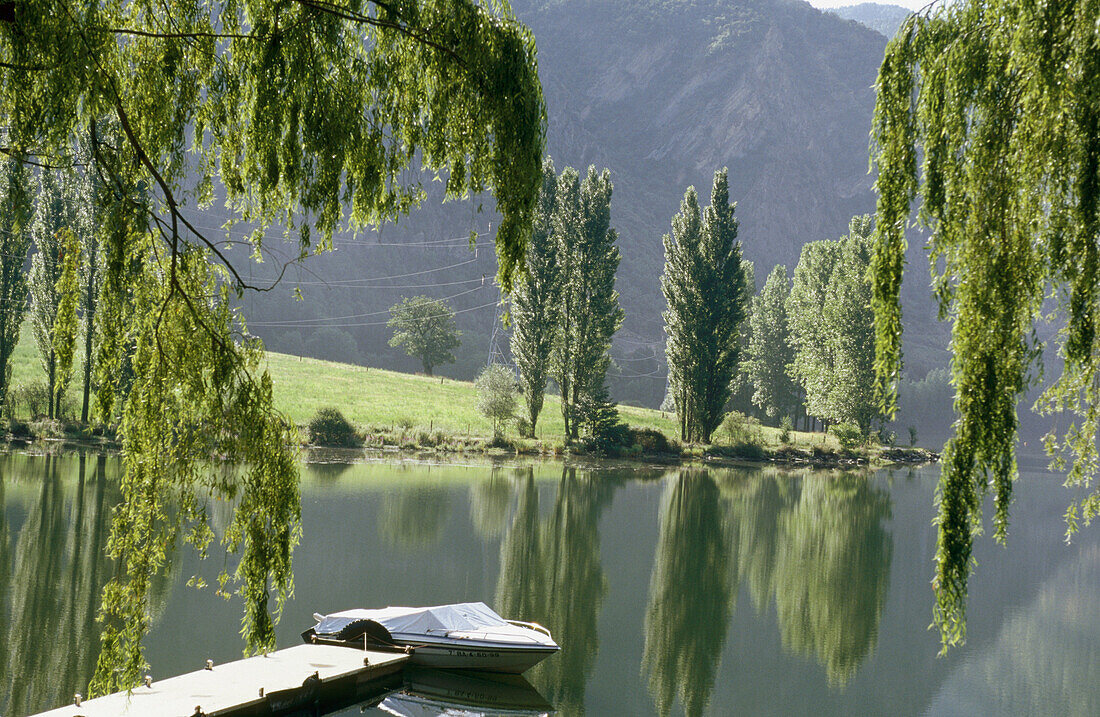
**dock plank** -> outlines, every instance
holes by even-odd
[[[191,717],[199,708],[204,716],[218,717],[252,711],[262,713],[269,711],[265,704],[269,697],[301,688],[307,679],[316,674],[321,691],[328,684],[352,680],[361,682],[390,675],[401,669],[409,657],[405,654],[367,651],[335,646],[304,644],[265,655],[248,658],[153,682],[150,687],[142,686],[134,689],[132,693],[120,692],[41,713],[38,717]]]

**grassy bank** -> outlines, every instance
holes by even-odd
[[[276,405],[298,424],[304,426],[320,407],[337,407],[349,421],[371,432],[398,430],[402,427],[433,432],[439,430],[449,435],[485,438],[492,435],[492,425],[476,408],[476,393],[472,382],[423,376],[273,353],[268,353],[268,366],[275,384]],[[654,429],[673,437],[675,429],[674,417],[654,410],[629,406],[619,406],[624,421],[633,427]],[[548,394],[537,428],[536,439],[551,442],[561,442],[565,436],[559,400]]]
[[[266,357],[275,385],[276,405],[303,428],[320,408],[335,407],[366,437],[368,446],[394,446],[406,448],[433,448],[443,443],[463,449],[484,448],[493,433],[490,422],[476,410],[476,392],[472,383],[271,353]],[[778,428],[755,425],[748,428],[752,439],[728,435],[722,427],[713,435],[714,445],[685,447],[683,457],[713,460],[775,460],[792,463],[827,464],[864,462],[881,457],[892,462],[927,460],[932,454],[880,447],[844,451],[832,434],[791,431],[785,444]],[[520,440],[513,426],[507,436],[518,450],[532,452],[560,452],[565,438],[558,397],[547,395],[534,440]],[[675,444],[679,433],[674,415],[647,408],[619,405],[620,417],[632,428],[657,430]]]
[[[367,446],[393,446],[416,449],[446,447],[468,450],[485,449],[493,432],[490,422],[476,410],[477,396],[472,382],[410,374],[269,352],[265,362],[273,377],[276,406],[301,428],[323,407],[337,408],[367,440]],[[770,460],[811,463],[874,459],[883,449],[843,451],[833,435],[791,431],[788,442],[783,443],[779,429],[758,425],[749,427],[750,436],[730,436],[722,427],[713,435],[714,445],[684,448],[685,458]],[[565,439],[559,399],[547,394],[534,440],[520,440],[513,425],[506,436],[520,451],[536,453],[560,453]],[[32,386],[44,386],[44,373],[27,323],[13,359],[12,385],[18,392]],[[675,415],[645,408],[619,405],[620,417],[632,428],[657,430],[675,444],[678,434]],[[81,376],[75,373],[66,397],[66,419],[79,415]],[[15,403],[16,417],[38,427],[27,405]],[[58,426],[34,428],[35,435],[49,436]],[[88,434],[70,422],[67,432],[71,437]],[[902,453],[895,453],[890,460],[907,460]]]

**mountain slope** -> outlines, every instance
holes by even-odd
[[[913,13],[909,10],[901,6],[875,3],[861,3],[861,4],[832,8],[827,11],[841,17],[861,23],[888,38],[892,38],[904,20]]]
[[[777,262],[793,267],[804,242],[843,235],[851,215],[875,210],[867,159],[874,81],[886,42],[881,34],[796,0],[514,0],[514,13],[534,31],[549,116],[548,150],[558,165],[609,167],[615,183],[611,221],[619,231],[623,256],[617,283],[627,318],[613,350],[625,379],[614,384],[615,398],[657,405],[664,391],[664,372],[660,362],[664,301],[658,285],[663,263],[661,240],[687,186],[693,183],[708,202],[713,171],[727,165],[745,254],[762,278]],[[337,240],[340,252],[311,260],[298,279],[331,283],[302,285],[305,302],[293,302],[289,288],[249,299],[245,309],[257,332],[277,351],[308,345],[313,332],[329,323],[351,334],[368,364],[414,370],[414,365],[386,346],[385,310],[403,295],[455,296],[460,328],[466,332],[458,366],[442,371],[467,379],[486,361],[496,290],[477,281],[495,270],[488,236],[475,259],[459,242],[440,245],[431,242],[490,229],[492,198],[487,196],[483,214],[475,201],[440,205],[435,200],[377,237]]]

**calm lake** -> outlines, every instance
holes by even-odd
[[[1065,546],[1062,516],[1070,495],[1037,461],[1025,465],[1017,485],[1008,547],[981,540],[969,597],[969,643],[941,658],[932,630],[933,495],[939,467],[861,474],[790,472],[771,469],[665,469],[634,467],[435,465],[413,462],[305,466],[302,477],[304,539],[295,554],[296,593],[278,630],[280,648],[298,643],[313,614],[355,607],[483,601],[507,617],[540,622],[550,628],[564,651],[526,674],[532,686],[561,715],[735,714],[1002,714],[1097,715],[1100,710],[1100,531],[1096,526]],[[0,455],[0,715],[15,717],[61,705],[86,687],[99,648],[94,613],[111,565],[103,556],[118,458]],[[172,573],[154,590],[154,628],[145,642],[153,676],[165,677],[241,656],[240,603],[185,585],[196,574],[211,583],[225,563],[220,554],[202,563],[187,549],[176,552]],[[411,713],[383,705],[346,710],[349,714]],[[423,700],[417,714],[445,714],[446,704]],[[213,508],[215,528],[228,522],[228,505]]]

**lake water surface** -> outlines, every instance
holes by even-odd
[[[1036,461],[1017,485],[1007,548],[983,538],[969,598],[969,643],[938,658],[938,635],[927,629],[932,615],[933,495],[939,467],[859,474],[721,468],[563,467],[561,463],[492,466],[395,462],[305,466],[303,470],[303,539],[294,556],[296,592],[278,629],[280,648],[298,643],[313,614],[355,607],[484,601],[506,617],[540,622],[550,628],[564,650],[527,674],[534,689],[562,715],[735,714],[985,714],[1100,715],[1100,529],[1087,529],[1068,546],[1063,542],[1066,489]],[[112,566],[103,556],[118,458],[0,455],[0,714],[15,717],[60,705],[85,688],[98,654],[95,606]],[[165,677],[241,656],[240,604],[185,585],[193,574],[212,582],[225,563],[221,555],[202,562],[183,549],[154,592],[154,628],[145,642],[154,677]],[[215,528],[228,522],[229,508],[213,508]],[[346,713],[385,713],[364,705]],[[417,705],[432,714],[432,702]]]

